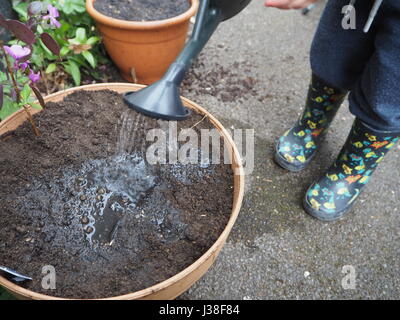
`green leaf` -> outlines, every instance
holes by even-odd
[[[66,72],[70,74],[72,77],[76,86],[79,86],[81,82],[81,74],[80,70],[78,66],[74,61],[70,60],[65,64],[65,68]]]
[[[79,43],[83,44],[85,43],[87,39],[86,35],[86,31],[85,28],[77,28],[76,32],[76,36],[75,38]]]
[[[52,64],[49,64],[45,71],[48,75],[49,74],[55,71],[57,67],[55,63],[50,63]]]
[[[61,20],[60,19],[61,27],[55,30],[57,33],[64,34],[71,28],[71,25],[67,22],[63,20]]]
[[[40,104],[32,103],[30,103],[30,105],[32,108],[40,110],[43,109]]]
[[[60,51],[60,55],[63,56],[67,55],[68,54],[70,50],[67,46],[63,46]]]
[[[68,43],[72,45],[80,45],[81,43],[75,38],[71,39],[68,39]]]
[[[99,42],[100,40],[100,38],[96,36],[93,36],[89,38],[86,42],[86,44],[91,45],[93,45]]]
[[[21,102],[22,104],[26,103],[29,99],[31,94],[31,89],[29,85],[30,84],[25,84],[25,85],[20,94],[21,94],[22,101]]]
[[[35,47],[36,49],[30,60],[35,66],[41,69],[42,69],[43,65],[43,59],[44,53],[41,47],[39,46],[40,47]]]
[[[95,59],[91,52],[87,51],[83,51],[85,52],[82,52],[83,57],[86,59],[93,69],[97,67],[96,66],[97,64]]]
[[[19,110],[20,108],[17,104],[12,101],[9,97],[5,96],[4,99],[3,103],[3,107],[0,110],[0,119],[3,120],[14,113],[15,112]]]
[[[20,2],[20,3],[13,5],[13,9],[17,12],[24,22],[28,20],[28,13],[27,11],[29,3],[25,2]]]
[[[78,66],[80,68],[84,67],[89,68],[89,66],[86,62],[86,61],[81,54],[77,55],[73,55],[75,56],[71,57],[71,61],[75,62]]]
[[[45,32],[44,31],[43,27],[39,24],[38,26],[37,24],[37,32],[41,34],[41,33]]]
[[[53,0],[52,3],[61,11],[68,15],[79,13],[84,13],[86,9],[85,6],[85,1],[83,0],[67,0],[61,1],[57,0]]]

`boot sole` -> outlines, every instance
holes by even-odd
[[[274,159],[275,163],[277,164],[284,169],[285,169],[292,172],[299,172],[303,170],[308,166],[315,156],[316,152],[310,157],[307,161],[300,165],[295,165],[291,163],[287,162],[287,160],[279,155],[278,148],[278,142],[275,146],[275,150]]]
[[[287,162],[287,160],[279,155],[278,149],[279,141],[279,139],[275,144],[275,151],[274,158],[273,158],[276,164],[277,164],[284,169],[285,169],[292,172],[299,172],[305,169],[312,161],[320,149],[318,148],[313,154],[304,164],[300,165],[294,165],[291,163]],[[325,139],[328,133],[328,130],[325,130],[325,131],[320,137],[318,140],[318,144],[322,143]]]
[[[353,205],[351,205],[343,210],[336,213],[332,216],[327,217],[311,207],[311,206],[307,201],[305,196],[303,199],[303,207],[308,214],[317,219],[324,222],[331,222],[339,220],[347,213],[350,211]]]

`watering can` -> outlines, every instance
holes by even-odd
[[[180,96],[180,92],[179,88],[187,71],[196,57],[197,57],[221,22],[230,19],[241,11],[248,5],[251,0],[201,0],[199,10],[196,17],[196,21],[193,32],[187,44],[175,61],[169,68],[162,79],[145,88],[135,92],[129,92],[124,95],[124,101],[132,108],[139,112],[151,117],[169,120],[185,120],[190,114],[189,110],[183,106]]]

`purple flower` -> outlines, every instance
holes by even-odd
[[[24,71],[29,67],[30,61],[28,61],[30,60],[26,61],[22,63],[19,63],[17,60],[14,64],[14,70],[20,70]]]
[[[56,18],[60,17],[59,16],[59,13],[56,7],[53,6],[49,4],[48,7],[48,15],[44,16],[43,15],[43,20],[50,20],[50,24],[55,27],[60,29],[61,25]]]
[[[20,64],[19,67],[22,71],[24,71],[29,67],[30,61],[28,61],[30,60],[26,61]]]
[[[40,79],[40,74],[39,72],[35,74],[32,69],[31,71],[30,69],[29,74],[29,76],[28,76],[32,83],[35,83],[39,81]]]
[[[4,46],[5,51],[17,61],[27,56],[31,53],[31,50],[29,48],[20,46],[21,45],[12,45],[11,47],[7,46]]]

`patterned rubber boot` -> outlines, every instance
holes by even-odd
[[[278,141],[276,145],[276,150],[274,158],[275,162],[285,169],[296,172],[305,168],[313,158],[316,152],[318,146],[322,141],[326,131],[329,127],[346,95],[347,91],[329,86],[313,74],[309,89],[305,109],[302,115],[295,125],[284,134]]]
[[[304,199],[304,208],[309,214],[318,219],[324,221],[333,221],[338,219],[348,212],[360,194],[378,165],[387,153],[396,143],[399,139],[398,135],[381,132],[377,132],[373,130],[359,120],[356,120],[345,144],[336,160],[323,177],[313,184],[308,190]]]

